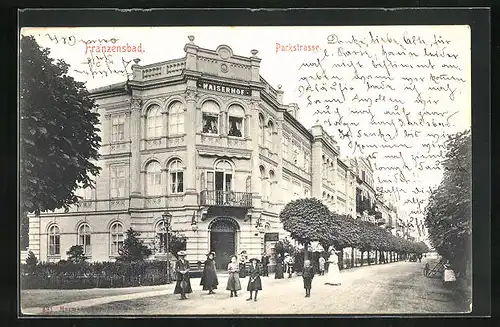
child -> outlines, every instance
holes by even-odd
[[[231,291],[231,293],[230,297],[237,297],[237,290],[241,290],[241,286],[239,278],[239,267],[236,256],[232,256],[231,261],[228,266],[228,281],[226,289]]]
[[[310,293],[312,282],[314,275],[313,266],[312,268],[310,260],[305,260],[304,264],[304,268],[302,276],[303,276],[304,287],[306,291],[306,293],[305,297],[310,297]]]
[[[251,264],[249,270],[249,283],[248,281],[247,291],[250,291],[250,297],[246,300],[251,302],[252,298],[252,294],[255,290],[255,294],[254,301],[257,301],[257,295],[259,290],[262,290],[262,285],[260,276],[261,274],[260,270],[259,261],[256,257],[251,259]]]

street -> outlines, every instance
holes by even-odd
[[[258,301],[246,301],[248,294],[246,290],[247,278],[242,280],[243,291],[238,292],[238,298],[229,298],[229,291],[225,290],[226,276],[219,277],[219,288],[215,295],[209,295],[199,287],[199,279],[192,279],[193,293],[188,295],[188,300],[180,301],[179,296],[172,294],[173,284],[167,286],[161,295],[157,292],[137,294],[134,299],[124,300],[128,295],[123,295],[119,301],[102,299],[94,305],[87,301],[85,306],[75,302],[52,314],[91,315],[194,315],[283,314],[390,314],[413,313],[455,313],[467,311],[453,299],[452,291],[444,288],[440,279],[427,278],[423,276],[422,269],[426,262],[425,258],[422,263],[408,262],[400,262],[356,268],[342,271],[343,282],[341,286],[324,285],[327,276],[315,276],[312,285],[311,297],[306,299],[301,276],[277,280],[272,277],[262,277],[263,290],[259,292]]]

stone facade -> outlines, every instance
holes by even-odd
[[[287,236],[279,221],[279,213],[284,204],[296,198],[311,197],[321,198],[331,210],[356,217],[356,188],[360,179],[360,169],[368,171],[369,162],[362,160],[340,160],[337,143],[318,125],[308,130],[298,121],[299,109],[296,104],[283,104],[283,90],[273,88],[259,74],[260,61],[254,49],[250,57],[237,56],[228,46],[222,45],[215,50],[203,49],[194,44],[192,36],[184,49],[187,55],[183,58],[144,66],[133,64],[133,80],[93,90],[92,95],[99,105],[97,109],[101,118],[101,174],[97,176],[95,189],[81,190],[82,201],[66,211],[61,210],[30,217],[30,248],[42,262],[65,259],[67,250],[74,244],[84,244],[91,261],[109,261],[115,258],[117,248],[123,240],[123,233],[130,227],[140,232],[141,237],[154,248],[153,258],[165,258],[162,243],[162,214],[166,211],[172,216],[171,229],[187,236],[187,259],[193,262],[202,261],[209,250],[220,250],[219,259],[245,250],[250,258],[272,250],[274,242]],[[363,187],[373,189],[367,178]]]

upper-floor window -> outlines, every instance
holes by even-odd
[[[243,129],[245,113],[243,108],[239,105],[231,105],[228,109],[228,124],[229,128],[228,135],[231,136],[239,137],[243,137],[244,133]]]
[[[259,144],[260,146],[264,146],[265,137],[264,130],[264,119],[263,115],[259,113],[258,119],[259,121]]]
[[[111,225],[110,230],[110,254],[113,255],[118,255],[119,251],[123,244],[124,240],[124,232],[123,225],[119,222],[115,222]]]
[[[162,180],[161,165],[156,161],[151,161],[146,167],[146,191],[147,195],[161,195],[162,191]]]
[[[265,184],[265,168],[262,166],[261,165],[259,169],[260,171],[260,183],[261,193],[262,199],[267,199]]]
[[[121,114],[119,115],[114,115],[112,118],[112,125],[111,140],[112,142],[116,142],[124,140],[124,133],[125,119],[125,115]]]
[[[218,104],[214,101],[208,100],[203,103],[202,108],[202,132],[209,134],[219,134],[219,122],[220,108]]]
[[[183,175],[183,167],[182,162],[178,159],[176,159],[171,162],[169,166],[170,182],[170,190],[171,194],[175,194],[182,193],[184,192]]]
[[[274,123],[270,120],[269,119],[267,126],[267,148],[272,151],[274,150],[274,142],[273,138],[274,134]]]
[[[48,231],[48,237],[49,255],[60,255],[60,231],[58,226],[56,225],[51,225]]]
[[[304,195],[306,198],[310,197],[310,190],[307,188],[305,188],[304,191]]]
[[[146,121],[147,123],[147,138],[158,138],[162,136],[163,122],[162,114],[159,106],[155,104],[149,107],[147,111]]]
[[[169,123],[169,135],[171,136],[184,134],[184,107],[182,103],[177,101],[170,105],[168,113],[169,113],[168,119]]]
[[[113,166],[110,168],[111,172],[111,176],[110,181],[111,185],[110,190],[111,188],[111,198],[125,197],[125,167],[123,166]]]
[[[284,136],[282,139],[282,153],[283,159],[288,160],[288,156],[289,146],[290,140],[288,136]]]
[[[365,181],[367,180],[365,179],[366,177],[365,171],[362,171],[362,180]]]
[[[273,197],[276,196],[275,191],[276,180],[275,179],[275,174],[273,170],[270,170],[269,173],[269,198],[271,201]]]
[[[310,160],[310,155],[308,153],[304,153],[304,168],[306,172],[309,172]]]
[[[246,179],[246,192],[248,193],[252,193],[251,182],[251,176],[248,176]]]
[[[82,245],[84,254],[89,255],[91,254],[91,237],[90,226],[86,223],[82,223],[78,228],[78,245]]]

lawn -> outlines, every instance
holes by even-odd
[[[50,306],[60,305],[66,303],[102,297],[152,291],[159,290],[165,287],[164,285],[157,285],[159,286],[143,287],[139,287],[104,289],[64,290],[45,289],[29,290],[22,290],[20,296],[21,307],[26,308]]]

